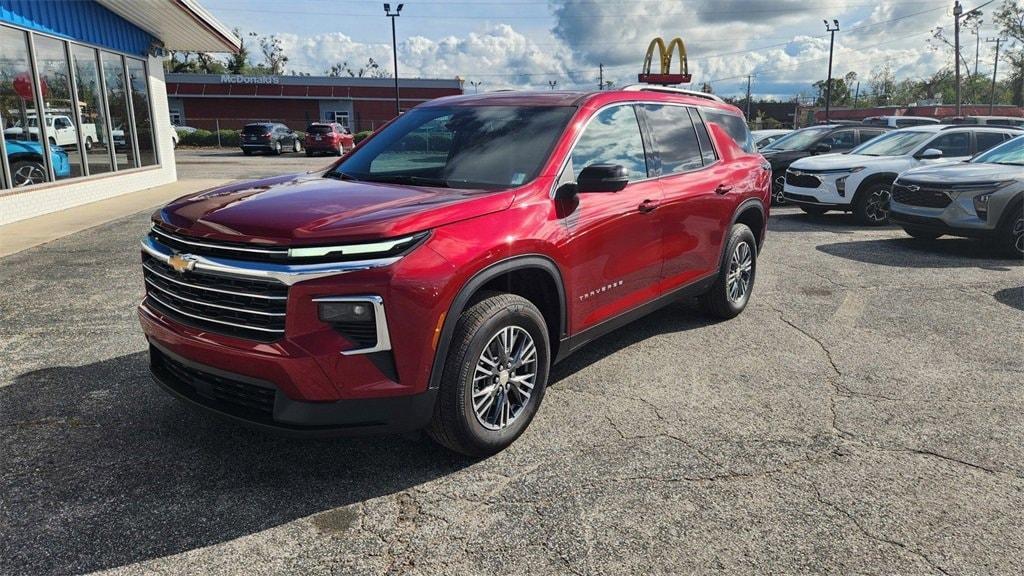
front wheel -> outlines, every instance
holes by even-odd
[[[1024,214],[1019,203],[1012,216],[1006,219],[998,231],[998,242],[1003,251],[1008,255],[1020,258],[1024,257]]]
[[[854,203],[854,217],[859,224],[871,226],[881,226],[887,224],[889,220],[890,184],[877,183],[870,186],[858,195]]]
[[[297,139],[293,141],[293,152],[298,153],[302,151],[301,142]]]
[[[470,456],[479,457],[496,453],[507,447],[521,435],[537,412],[544,394],[549,371],[550,347],[548,332],[543,315],[529,300],[513,294],[493,294],[480,300],[461,314],[450,345],[433,418],[428,433],[434,440],[452,450]]]
[[[731,229],[717,279],[710,289],[698,298],[705,311],[714,316],[726,319],[734,318],[743,311],[749,300],[753,288],[756,272],[757,250],[756,240],[750,228],[743,224],[734,224]]]
[[[93,148],[93,141],[91,137],[86,137],[85,142],[85,150],[90,152]],[[175,149],[177,146],[177,141],[175,141]]]
[[[779,206],[786,205],[787,202],[784,196],[784,191],[785,177],[780,176],[775,178],[772,184],[772,193],[771,204],[774,206]]]
[[[10,165],[13,186],[18,187],[47,182],[47,172],[45,167],[41,161],[27,160],[14,162]]]
[[[281,155],[282,153],[282,147],[280,141],[276,141],[278,142],[275,142],[272,150],[274,155]]]

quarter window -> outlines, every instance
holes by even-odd
[[[695,127],[704,165],[709,165],[713,163],[717,160],[717,156],[706,126],[699,112],[695,109],[690,109],[689,112],[691,119]]]
[[[665,175],[694,170],[703,167],[701,150],[693,123],[686,107],[648,104],[644,106],[655,141],[661,165],[661,174]]]
[[[745,152],[752,153],[756,151],[751,134],[744,119],[740,116],[716,110],[708,109],[704,109],[704,114],[709,121],[722,127],[736,142]]]
[[[626,167],[631,181],[646,178],[648,174],[644,147],[636,112],[632,105],[622,105],[604,109],[592,118],[573,150],[571,157],[573,175],[576,180],[585,167],[595,164],[617,164]]]

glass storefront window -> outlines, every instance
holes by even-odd
[[[75,123],[69,68],[65,51],[65,42],[50,37],[36,36],[35,45],[36,67],[43,92],[43,106],[47,138],[50,144],[53,169],[56,179],[84,176],[78,142],[79,130]],[[92,141],[95,132],[86,124],[83,134]]]
[[[11,28],[0,26],[0,120],[5,136],[5,153],[11,172],[11,179],[15,188],[48,181],[48,170],[39,138],[38,115],[28,47],[28,37],[25,32]]]
[[[94,132],[94,138],[91,145],[87,141],[85,148],[90,175],[105,173],[112,170],[110,155],[110,139],[107,134],[106,113],[97,60],[96,50],[85,46],[72,44],[71,50],[79,101],[81,121],[86,128],[87,138]]]
[[[106,94],[112,129],[112,140],[114,146],[117,170],[123,170],[137,166],[134,150],[134,139],[131,128],[125,72],[121,56],[106,52],[101,52],[101,59],[104,79],[106,86]]]
[[[130,79],[134,120],[138,143],[140,166],[151,166],[157,163],[151,118],[151,114],[146,67],[143,61],[131,58],[126,58],[128,72]]]

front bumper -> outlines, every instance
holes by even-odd
[[[433,413],[437,390],[431,390],[415,395],[387,398],[353,399],[330,402],[305,402],[292,400],[271,382],[222,370],[186,359],[151,341],[150,346],[150,367],[154,382],[185,403],[216,415],[254,427],[295,436],[333,436],[366,433],[395,433],[421,429],[428,425]]]
[[[806,172],[804,173],[818,179],[819,185],[813,188],[798,186],[786,182],[783,187],[783,195],[786,200],[798,205],[802,204],[812,206],[817,206],[845,210],[850,210],[851,196],[850,191],[856,188],[857,182],[851,182],[851,172],[844,171],[842,172],[826,172],[816,173]],[[837,181],[846,178],[845,191],[843,195],[839,194]]]

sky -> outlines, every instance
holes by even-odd
[[[952,49],[938,49],[929,39],[934,28],[943,27],[952,39],[952,0],[554,0],[407,0],[397,22],[399,77],[456,78],[480,83],[479,91],[512,88],[546,89],[555,81],[558,89],[596,89],[600,65],[604,64],[604,77],[619,86],[635,82],[649,41],[656,36],[684,39],[695,89],[708,80],[716,93],[729,96],[744,94],[750,73],[753,96],[789,100],[798,95],[813,96],[812,83],[827,76],[829,37],[822,19],[839,19],[840,30],[835,37],[833,76],[856,71],[866,92],[871,72],[888,63],[898,79],[924,79],[952,60]],[[362,0],[203,0],[203,5],[228,26],[264,35],[278,34],[289,57],[287,69],[318,75],[341,61],[357,67],[372,58],[392,71],[391,29],[381,2]],[[980,73],[991,74],[994,47],[984,39],[995,35],[990,12],[1001,0],[982,9],[986,20],[980,32]],[[969,65],[974,68],[975,35],[961,32]],[[965,0],[965,12],[987,0]]]

